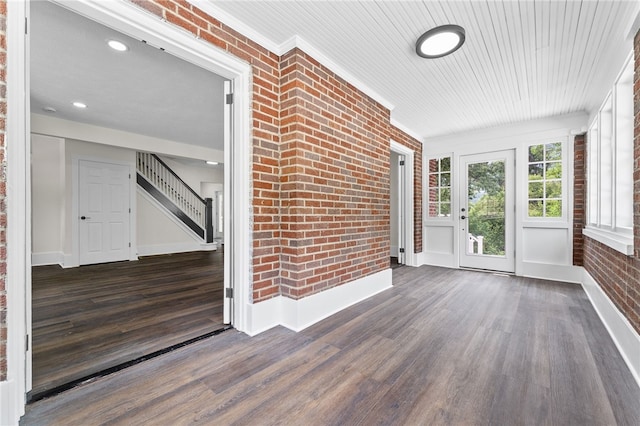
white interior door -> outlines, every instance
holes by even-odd
[[[460,266],[481,269],[509,272],[515,272],[515,207],[514,154],[513,150],[502,151],[461,157],[462,187],[460,194],[460,210],[459,214],[460,232]]]
[[[398,237],[398,264],[402,265],[406,264],[406,214],[407,214],[405,206],[406,206],[406,178],[405,169],[406,159],[404,155],[398,155],[398,171],[397,175],[398,189],[398,227],[395,231]]]
[[[83,160],[79,160],[78,188],[79,192],[78,203],[79,221],[79,264],[105,263],[129,259],[130,247],[130,166]]]

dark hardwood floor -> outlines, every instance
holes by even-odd
[[[424,266],[394,269],[394,287],[347,309],[299,333],[278,327],[251,338],[234,329],[28,406],[21,425],[152,425],[197,424],[374,425],[640,425],[640,390],[579,285]]]
[[[218,329],[222,327],[223,252],[219,251],[200,252],[144,257],[137,261],[83,266],[76,268],[64,269],[58,266],[33,267],[32,291],[33,333],[33,387],[31,395],[37,395],[56,387]]]

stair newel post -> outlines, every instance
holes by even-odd
[[[205,221],[206,243],[213,243],[213,221],[212,202],[213,204],[212,198],[205,198]]]

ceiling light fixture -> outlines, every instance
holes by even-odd
[[[461,47],[465,40],[465,29],[457,25],[442,25],[426,32],[420,36],[416,43],[416,53],[420,56],[426,58],[439,58],[452,53]]]
[[[111,48],[119,52],[123,52],[128,50],[128,46],[123,43],[119,41],[115,40],[109,40],[107,44]]]
[[[87,105],[85,103],[77,101],[76,101],[72,103],[74,107],[82,109],[87,108]]]
[[[212,161],[206,161],[206,164],[213,165],[218,165],[219,163],[220,162]]]

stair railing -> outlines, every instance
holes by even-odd
[[[168,166],[156,155],[152,153],[137,152],[137,171],[161,193],[173,203],[173,204],[202,230],[201,235],[207,242],[213,242],[213,231],[211,209],[211,198],[203,199]]]

